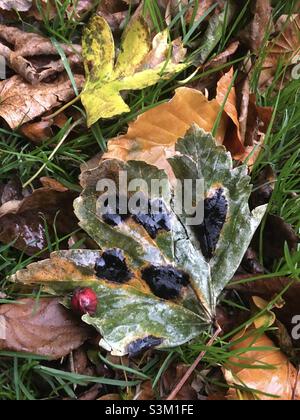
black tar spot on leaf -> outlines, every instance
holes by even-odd
[[[128,268],[126,262],[123,252],[119,249],[111,249],[104,252],[101,257],[96,260],[95,267],[96,274],[99,278],[103,278],[114,282],[123,283],[127,281],[132,277],[132,273]]]
[[[189,276],[182,271],[177,269],[172,266],[152,266],[147,267],[142,270],[142,277],[146,282],[149,286],[152,292],[157,296],[164,299],[174,299],[179,297],[183,287],[187,286],[189,283]]]

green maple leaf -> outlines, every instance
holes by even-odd
[[[187,64],[175,64],[171,60],[167,60],[153,68],[144,68],[143,63],[151,49],[149,30],[142,17],[132,19],[124,33],[119,54],[115,62],[116,53],[113,36],[110,28],[105,19],[99,16],[95,16],[84,31],[83,42],[83,53],[86,76],[86,83],[81,98],[87,113],[88,127],[102,118],[110,118],[130,111],[129,107],[122,98],[120,92],[127,90],[139,90],[153,85],[162,79],[168,78],[186,68]]]

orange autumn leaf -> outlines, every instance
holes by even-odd
[[[230,139],[225,139],[227,147],[231,152],[234,156],[242,154],[245,152],[245,148],[242,142],[239,126],[239,117],[237,109],[237,101],[236,92],[234,86],[232,86],[233,74],[233,67],[231,70],[224,75],[220,80],[217,85],[217,92],[216,99],[221,108],[224,106],[224,111],[227,115],[232,121],[234,125],[232,130],[230,130]],[[230,122],[228,119],[228,125]]]
[[[231,357],[228,362],[225,372],[225,377],[229,385],[232,386],[227,396],[228,399],[238,399],[283,400],[300,400],[300,381],[298,377],[296,368],[290,362],[284,353],[274,346],[274,344],[265,334],[261,335],[254,328],[244,332],[244,338],[239,335],[233,338],[233,342],[236,340],[230,350],[236,352],[236,357]],[[249,391],[239,390],[233,387],[246,387]]]
[[[235,89],[232,85],[233,70],[231,70],[221,78],[218,84],[216,99],[208,100],[204,94],[197,90],[185,87],[177,89],[173,98],[168,102],[160,105],[140,115],[137,120],[129,124],[127,133],[110,140],[108,144],[108,150],[103,159],[113,158],[124,160],[141,160],[165,170],[171,175],[172,171],[166,159],[175,154],[175,144],[179,137],[183,137],[192,124],[196,124],[207,132],[211,132],[220,114],[221,116],[215,137],[219,144],[224,144],[228,128],[232,129],[229,133],[230,139],[226,141],[227,149],[239,158],[246,150],[241,141],[241,137],[239,133],[239,124],[236,106],[236,98]],[[225,101],[224,112],[222,109]]]

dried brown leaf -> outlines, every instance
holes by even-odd
[[[0,116],[6,121],[10,128],[14,129],[34,119],[72,99],[75,95],[71,82],[67,76],[63,75],[51,83],[40,83],[34,86],[24,80],[19,76],[14,76],[7,80],[0,82]],[[84,84],[84,76],[76,75],[75,80],[79,88]]]
[[[182,364],[172,365],[167,369],[162,376],[160,383],[161,393],[162,391],[162,396],[168,396],[173,389],[175,384],[179,382],[185,374],[189,368],[189,366]],[[175,400],[197,400],[197,393],[193,387],[192,388],[192,383],[195,378],[196,374],[193,374],[177,394]]]
[[[14,10],[22,12],[28,11],[31,8],[32,4],[32,0],[0,0],[0,9],[7,10]]]
[[[265,38],[272,21],[272,9],[270,0],[251,0],[250,6],[253,17],[251,23],[239,34],[244,44],[251,49],[250,50],[258,54],[264,43]]]
[[[58,359],[67,355],[73,350],[77,348],[85,342],[89,336],[89,329],[79,321],[73,317],[71,313],[64,308],[57,299],[40,299],[38,302],[33,299],[25,299],[17,301],[19,303],[0,305],[0,350],[5,350],[30,353],[48,357],[52,359]]]
[[[277,71],[279,63],[286,66],[291,66],[297,64],[300,51],[300,14],[289,16],[282,16],[277,23],[275,30],[279,33],[273,40],[268,43],[267,50],[267,56],[262,66],[262,70],[259,82],[261,88],[264,88],[271,84]],[[290,75],[286,73],[286,77],[290,77]]]
[[[77,195],[68,190],[56,181],[50,180],[47,178],[42,178],[41,182],[46,186],[37,189],[31,194],[20,199],[20,195],[16,196],[12,196],[10,201],[6,201],[0,208],[0,241],[7,244],[13,242],[13,246],[29,255],[33,255],[47,248],[48,247],[46,227],[52,237],[54,221],[56,229],[59,234],[68,234],[77,228],[77,221],[73,213],[73,201]]]
[[[30,83],[36,84],[65,71],[65,66],[62,61],[55,46],[53,44],[50,39],[44,37],[38,34],[25,32],[17,28],[0,24],[0,54],[4,56],[9,67],[11,67],[16,73],[20,75]],[[68,59],[70,66],[75,68],[81,65],[82,60],[81,53],[81,46],[75,45],[60,44],[60,47],[64,52]]]
[[[52,119],[47,119],[29,123],[24,124],[20,128],[20,132],[35,144],[40,144],[44,141],[49,139],[53,137],[55,128],[63,128],[66,123],[67,123],[68,119],[64,113],[60,113]]]
[[[300,287],[300,282],[284,277],[277,277],[266,279],[260,279],[247,282],[248,276],[236,276],[233,282],[229,287],[247,296],[258,296],[268,301],[270,301],[280,294],[289,286],[288,290],[282,295],[283,304],[273,310],[277,317],[287,328],[290,333],[295,326],[293,323],[293,317],[299,313]],[[294,341],[298,348],[300,344],[299,339]],[[242,282],[238,281],[242,280]]]

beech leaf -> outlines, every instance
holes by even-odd
[[[89,127],[102,118],[110,118],[129,111],[129,107],[124,101],[120,92],[126,90],[136,90],[143,89],[156,83],[161,80],[179,72],[185,68],[187,64],[177,64],[166,60],[153,68],[141,68],[144,60],[150,51],[151,46],[149,30],[141,17],[132,19],[124,33],[119,54],[115,64],[115,47],[112,32],[106,20],[100,16],[95,16],[85,30],[83,38],[83,53],[86,75],[86,84],[82,94],[82,101],[87,113]]]
[[[229,391],[227,397],[230,400],[237,400],[239,395],[245,400],[300,400],[300,383],[298,377],[297,370],[289,360],[285,354],[277,348],[267,335],[259,333],[253,325],[232,339],[233,343],[230,350],[237,355],[229,358],[225,373],[225,377],[229,385],[233,386]],[[246,388],[240,391],[233,387]]]

